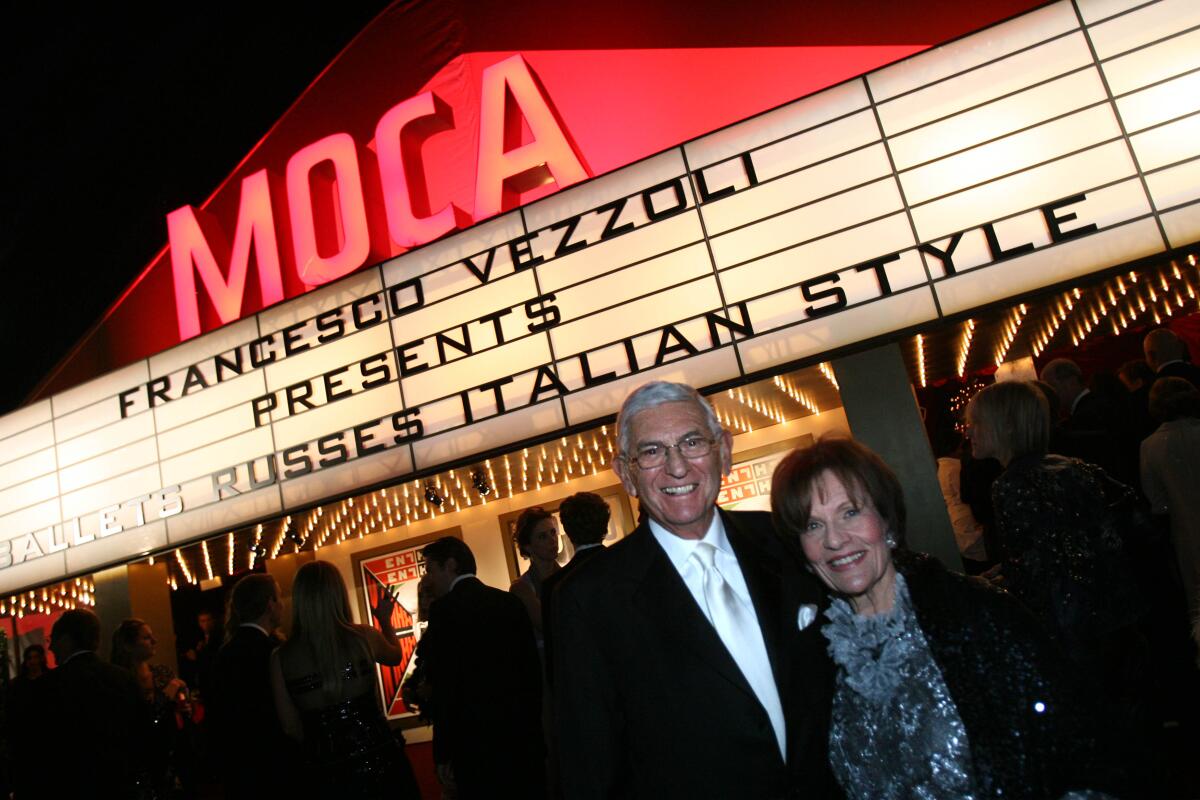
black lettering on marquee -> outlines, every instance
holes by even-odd
[[[585,388],[605,383],[616,379],[617,377],[615,370],[596,375],[592,374],[588,352],[583,352],[578,355],[582,373],[583,383]]]
[[[228,360],[224,354],[219,354],[214,357],[214,361],[216,372],[216,379],[218,383],[222,382],[226,377],[225,373],[228,372],[240,376],[244,372],[243,351],[239,348],[232,351],[233,361]]]
[[[705,316],[713,347],[722,345],[720,337],[720,329],[727,330],[731,342],[735,340],[738,334],[744,337],[754,336],[752,322],[745,302],[740,302],[732,306],[740,311],[742,322],[737,324],[732,319],[715,312],[707,312]]]
[[[482,323],[491,321],[493,325],[497,344],[504,344],[506,340],[504,336],[503,327],[499,319],[511,313],[512,308],[504,308],[497,311],[479,318],[477,322]]]
[[[201,389],[208,388],[209,384],[196,364],[188,367],[186,374],[182,394],[184,397],[197,388]]]
[[[575,231],[577,226],[581,219],[581,215],[576,215],[551,226],[551,230],[565,230],[554,253],[555,258],[561,257],[585,248],[589,245],[586,240],[571,243],[571,238]]]
[[[364,391],[386,384],[392,380],[391,371],[387,362],[387,353],[383,352],[365,358],[359,362],[361,373],[364,379],[362,385]]]
[[[401,377],[408,377],[424,371],[430,368],[430,364],[419,361],[420,355],[409,351],[422,345],[425,340],[419,339],[400,345],[396,347],[397,360]]]
[[[556,299],[556,293],[546,293],[524,303],[525,314],[531,321],[527,328],[532,334],[543,331],[560,324],[561,316],[559,309],[551,303]]]
[[[487,251],[486,259],[482,270],[478,267],[472,257],[464,258],[462,263],[470,272],[476,276],[480,283],[486,283],[489,279],[493,264],[496,248],[494,247]]]
[[[311,473],[314,469],[312,460],[307,454],[307,443],[286,448],[282,453],[282,459],[284,466],[288,468],[284,470],[283,475],[285,479],[291,479]]]
[[[649,221],[656,222],[677,215],[687,209],[686,195],[683,184],[683,176],[660,183],[645,190],[641,194],[643,206]],[[673,204],[665,208],[656,210],[653,200],[653,196],[667,190],[672,190],[674,197]]]
[[[257,477],[254,459],[245,463],[248,471],[250,488],[251,491],[275,484],[278,480],[278,476],[275,461],[273,457],[265,457],[267,474],[265,478],[261,479]]]
[[[888,279],[885,264],[900,260],[900,253],[892,253],[892,254],[867,261],[855,266],[855,270],[860,273],[870,270],[874,271],[882,296],[887,297],[893,293]]]
[[[353,392],[350,388],[343,388],[344,384],[338,377],[349,371],[350,367],[347,365],[335,369],[325,373],[322,377],[326,396],[326,402],[331,402],[352,396]]]
[[[120,412],[120,418],[123,419],[128,416],[128,412],[133,404],[132,396],[140,391],[140,387],[119,392],[118,397]]]
[[[511,258],[515,271],[521,271],[545,262],[543,256],[533,254],[531,243],[537,236],[537,232],[521,236],[508,242]]]
[[[358,457],[362,457],[386,450],[388,446],[386,443],[378,442],[373,443],[374,437],[368,431],[379,423],[378,419],[373,421],[355,426],[352,430],[354,438],[356,450]]]
[[[340,432],[317,439],[317,449],[319,454],[326,457],[318,460],[318,464],[322,467],[328,467],[343,463],[349,459],[349,454],[345,445],[342,441],[345,432]]]
[[[264,424],[264,419],[270,412],[276,408],[278,402],[274,392],[254,398],[252,401],[252,411],[254,419],[254,427],[257,428]]]
[[[236,465],[219,470],[211,475],[213,495],[213,501],[218,502],[228,496],[240,494],[240,490],[237,489],[235,485],[237,480],[237,470]],[[227,491],[230,495],[225,495]]]
[[[957,248],[963,236],[963,232],[958,232],[951,237],[945,250],[940,249],[931,243],[920,244],[918,248],[920,251],[938,259],[941,264],[946,275],[951,276],[957,273],[953,260],[953,254]]]
[[[315,323],[318,334],[317,341],[322,344],[339,339],[346,334],[345,324],[341,317],[341,309],[331,309],[316,316]]]
[[[380,296],[377,292],[357,299],[351,303],[351,314],[356,330],[362,330],[384,322],[384,315],[382,310],[379,306]],[[375,306],[370,317],[363,317],[363,310],[369,305]]]
[[[313,393],[313,388],[310,381],[307,380],[290,385],[285,388],[285,393],[289,417],[297,413],[297,407],[301,407],[305,410],[313,410],[316,406],[310,399]]]
[[[302,340],[302,332],[308,322],[299,322],[284,328],[281,333],[283,338],[285,354],[289,357],[308,350],[312,347],[311,342],[306,342]]]
[[[276,361],[277,357],[277,352],[273,349],[268,352],[264,353],[263,348],[265,346],[274,344],[274,333],[269,335],[255,339],[250,343],[249,347],[250,359],[252,368],[257,369]]]
[[[844,291],[839,285],[817,291],[817,287],[825,283],[836,284],[841,280],[838,272],[831,272],[802,281],[800,286],[802,295],[807,302],[814,303],[829,298],[833,299],[832,303],[822,306],[809,306],[803,312],[809,317],[817,317],[833,313],[846,307],[847,299]]]
[[[468,327],[465,322],[459,328],[462,337],[462,341],[456,341],[448,335],[449,332],[434,334],[440,361],[443,365],[451,359],[447,359],[446,348],[448,346],[467,356],[473,353]]]
[[[1068,231],[1063,231],[1061,227],[1062,223],[1073,221],[1077,219],[1077,214],[1073,212],[1060,216],[1056,212],[1066,206],[1081,202],[1087,199],[1085,194],[1079,194],[1061,199],[1041,207],[1041,211],[1053,242],[1057,243],[1093,233],[1098,229],[1096,223],[1090,223]]]
[[[401,445],[421,438],[425,435],[422,420],[409,418],[420,415],[420,408],[413,409],[403,410],[394,413],[391,418],[392,427],[395,432],[394,441],[396,445]]]
[[[735,193],[738,189],[732,184],[716,190],[710,190],[703,169],[694,173],[701,202],[706,203]],[[738,157],[742,163],[743,169],[748,181],[748,188],[755,186],[759,183],[750,152],[744,152]],[[706,169],[711,169],[715,165],[711,165]]]
[[[1032,243],[1025,243],[1006,250],[1000,245],[993,223],[989,222],[980,226],[984,234],[993,263],[1019,256],[1034,250],[1036,246]]]
[[[660,341],[656,357],[653,366],[659,366],[665,362],[669,355],[680,352],[686,352],[689,356],[696,355],[699,351],[686,337],[682,335],[674,325],[667,325],[662,328]]]
[[[611,212],[599,239],[604,241],[631,229],[635,227],[634,223],[628,222],[618,226],[617,222],[627,202],[627,198],[622,197],[599,207],[595,213],[600,214],[607,212]]]
[[[543,393],[553,392],[560,396],[567,394],[568,390],[559,378],[554,370],[548,365],[539,365],[534,386],[530,396],[529,405],[536,404]]]
[[[424,306],[425,302],[422,283],[419,277],[415,277],[397,284],[389,288],[388,293],[390,306],[394,317],[402,316]],[[414,298],[412,302],[406,305],[401,304],[401,296],[405,289],[412,289],[414,293]]]

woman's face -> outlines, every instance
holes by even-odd
[[[847,597],[859,614],[880,613],[891,609],[893,602],[894,570],[890,548],[886,541],[886,524],[865,497],[861,505],[854,500],[840,480],[830,472],[823,472],[814,487],[808,527],[800,533],[803,552],[813,572],[833,591]]]
[[[972,456],[977,459],[993,458],[997,456],[990,428],[980,417],[977,407],[973,403],[968,406],[965,418],[967,429],[967,434],[971,447]]]
[[[150,659],[154,656],[157,642],[154,636],[151,628],[147,625],[142,625],[139,629],[137,637],[134,643],[134,651],[139,661],[145,661]]]
[[[556,560],[559,548],[559,540],[556,523],[552,517],[538,521],[530,537],[529,544],[527,548],[531,556],[549,561]]]
[[[45,671],[46,661],[45,656],[42,652],[35,650],[27,650],[24,657],[24,661],[27,671],[36,674]]]

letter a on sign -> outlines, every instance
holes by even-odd
[[[242,182],[240,202],[233,245],[229,253],[228,277],[224,276],[202,227],[206,214],[188,205],[171,212],[167,217],[178,325],[181,341],[199,335],[201,328],[195,273],[199,273],[203,285],[223,324],[240,318],[249,263],[250,247],[253,242],[263,306],[283,300],[284,294],[267,170],[261,170],[246,177]],[[220,239],[215,225],[204,225],[214,240]]]
[[[571,146],[522,56],[518,53],[485,69],[482,76],[479,145],[477,162],[474,219],[480,220],[503,211],[504,191],[522,192],[553,181],[563,188],[587,178],[587,172]],[[528,143],[505,150],[517,134],[522,116],[533,138]],[[509,94],[515,103],[515,114],[510,116],[506,101]]]

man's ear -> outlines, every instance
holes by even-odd
[[[727,430],[722,430],[719,442],[721,457],[721,475],[724,476],[729,474],[732,468],[732,434]]]
[[[612,468],[622,484],[627,494],[632,497],[637,497],[637,487],[632,475],[627,461],[619,455],[613,457]]]
[[[456,558],[452,556],[447,558],[443,562],[443,568],[455,575],[461,574],[459,568]]]

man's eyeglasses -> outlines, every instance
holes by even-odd
[[[674,445],[669,445],[658,443],[647,443],[637,448],[636,452],[629,456],[625,456],[627,460],[635,463],[640,469],[649,470],[663,466],[667,460],[669,451],[674,448],[684,459],[694,459],[706,456],[711,452],[715,442],[710,438],[698,435],[693,435],[684,438]]]

